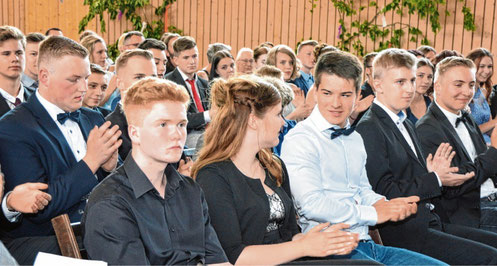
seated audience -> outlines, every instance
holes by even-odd
[[[71,222],[79,222],[83,212],[88,194],[105,175],[101,170],[110,171],[114,169],[117,163],[117,151],[120,144],[118,127],[110,127],[110,123],[105,123],[101,114],[85,108],[81,108],[84,94],[87,89],[86,79],[90,74],[90,65],[87,50],[76,42],[64,37],[53,36],[40,43],[38,66],[40,83],[37,92],[29,100],[0,119],[0,163],[5,174],[5,183],[6,191],[13,191],[19,185],[31,182],[40,182],[48,185],[46,191],[53,198],[43,211],[32,215],[26,215],[12,228],[1,228],[2,241],[20,264],[32,264],[37,252],[43,250],[52,253],[60,252],[54,235],[51,219],[63,213],[68,214]],[[11,215],[10,210],[4,210],[5,216]]]
[[[193,180],[178,173],[171,164],[180,159],[186,138],[187,110],[190,97],[184,88],[172,82],[155,78],[147,78],[136,83],[128,91],[123,101],[124,112],[129,122],[128,132],[132,141],[132,150],[122,166],[97,186],[90,196],[82,222],[84,227],[84,242],[90,259],[103,260],[110,264],[128,264],[141,265],[212,264],[228,262],[215,232],[211,225],[207,205],[202,190]]]
[[[0,117],[7,113],[22,103],[26,101],[31,94],[21,83],[21,79],[25,66],[25,37],[19,29],[9,26],[0,26],[0,54],[2,55],[0,58],[0,65],[5,66],[6,67],[0,68]]]
[[[101,37],[97,35],[92,34],[83,38],[81,42],[81,45],[85,47],[88,51],[90,55],[90,63],[96,64],[99,65],[106,70],[107,70],[108,66],[107,65],[107,47],[105,42]]]
[[[263,46],[259,46],[254,49],[254,56],[255,66],[255,70],[257,70],[266,64],[267,55],[270,49],[270,48]]]
[[[109,74],[99,65],[95,64],[91,64],[90,67],[91,74],[88,78],[88,89],[84,96],[82,106],[100,112],[104,118],[105,117],[110,114],[110,110],[104,108],[99,106],[102,100],[109,83]]]
[[[252,49],[244,47],[239,50],[235,61],[236,65],[236,74],[237,76],[246,74],[250,74],[253,73],[255,66],[254,53]]]
[[[403,196],[418,196],[420,200],[417,214],[407,218],[402,223],[387,223],[378,227],[384,244],[413,250],[451,264],[497,264],[497,235],[481,230],[446,222],[446,218],[451,212],[438,203],[445,197],[452,197],[454,193],[447,193],[447,187],[457,187],[475,176],[475,172],[457,174],[458,168],[450,165],[455,154],[449,144],[445,143],[438,145],[425,157],[413,125],[406,117],[404,110],[410,105],[415,93],[415,57],[404,50],[393,48],[381,51],[373,60],[373,79],[376,96],[372,106],[357,125],[357,130],[361,135],[367,155],[366,165],[367,175],[374,191],[390,199]]]
[[[225,50],[222,50],[215,53],[212,59],[212,63],[209,76],[209,80],[213,81],[214,79],[219,78],[226,80],[235,75],[235,62],[233,57],[230,52]]]
[[[417,50],[421,52],[424,56],[425,57],[432,62],[433,62],[433,60],[437,54],[435,49],[433,47],[425,45],[424,45],[417,47]]]
[[[225,44],[221,43],[212,43],[214,44],[209,44],[207,50],[207,56],[208,64],[204,68],[197,72],[197,75],[201,78],[205,80],[210,80],[210,74],[212,71],[212,63],[214,55],[219,51],[223,51],[224,50],[228,52],[229,53],[231,53],[231,47]]]
[[[289,82],[294,84],[302,90],[304,91],[305,96],[307,96],[307,93],[314,83],[314,78],[312,74],[312,71],[316,62],[313,51],[314,51],[314,47],[318,45],[318,42],[314,40],[309,40],[307,41],[301,42],[297,48],[297,57],[301,63],[300,71],[298,76]]]
[[[433,86],[433,81],[434,67],[428,59],[423,58],[416,60],[416,72],[415,91],[413,99],[410,105],[406,110],[407,117],[414,125],[426,112],[428,108],[432,101],[431,98],[426,95],[427,91]]]
[[[156,66],[157,72],[157,76],[162,79],[164,77],[166,68],[167,60],[166,53],[166,45],[161,41],[151,38],[147,38],[137,47],[140,49],[147,50],[151,52],[153,54],[153,58]]]
[[[199,157],[192,170],[192,174],[203,189],[209,208],[212,224],[226,253],[230,263],[243,265],[280,264],[287,263],[306,256],[319,257],[347,254],[357,246],[357,235],[340,230],[348,227],[344,223],[330,226],[330,222],[321,224],[306,234],[300,234],[295,215],[295,211],[291,197],[288,175],[283,162],[271,153],[271,148],[278,144],[278,133],[284,122],[281,116],[282,107],[280,94],[274,86],[258,78],[252,77],[240,77],[218,82],[213,85],[213,104],[218,106],[219,112],[206,131],[204,148],[200,152]],[[305,264],[305,261],[295,261],[299,264]]]
[[[26,36],[26,42],[25,55],[26,63],[24,71],[21,78],[21,82],[25,89],[29,91],[32,94],[37,90],[38,86],[38,69],[37,65],[39,49],[39,43],[45,39],[45,35],[38,33],[31,33]]]
[[[468,53],[467,58],[473,61],[476,66],[476,71],[475,78],[476,76],[475,92],[473,99],[469,104],[471,115],[474,119],[483,135],[486,143],[490,145],[490,135],[497,123],[497,119],[492,115],[489,104],[489,100],[492,90],[492,82],[491,78],[493,75],[493,56],[486,48],[478,48]]]
[[[146,77],[157,77],[156,67],[153,58],[153,54],[149,51],[138,49],[132,49],[124,52],[116,59],[116,67],[117,85],[120,89],[120,94],[124,96],[129,88],[136,82]],[[122,102],[124,99],[123,97],[117,104],[115,110],[106,117],[106,120],[111,122],[113,125],[117,125],[122,132],[120,137],[122,140],[122,144],[119,148],[119,155],[121,160],[125,160],[131,149],[131,140],[128,133],[128,122],[122,108]]]
[[[458,168],[460,172],[472,171],[476,174],[474,178],[470,179],[460,186],[452,188],[444,188],[443,195],[438,204],[447,211],[447,216],[441,218],[447,223],[463,225],[497,232],[497,189],[495,185],[497,178],[497,133],[495,129],[491,136],[491,145],[487,147],[477,123],[464,109],[473,97],[474,87],[479,80],[475,75],[476,68],[472,60],[455,57],[449,57],[438,63],[435,75],[435,102],[431,105],[426,114],[417,124],[417,131],[420,137],[422,148],[425,153],[433,151],[435,145],[444,142],[450,143],[455,151],[455,156],[451,164]],[[485,239],[475,239],[480,241]]]
[[[188,110],[188,126],[187,147],[196,147],[197,141],[199,137],[205,130],[205,126],[215,114],[216,109],[208,110],[208,82],[196,75],[199,63],[198,50],[195,40],[191,37],[180,37],[173,43],[174,55],[174,59],[177,66],[175,70],[165,76],[165,78],[185,87],[190,95],[190,104]]]
[[[321,56],[315,67],[317,105],[309,118],[300,123],[286,135],[282,148],[282,158],[288,167],[291,187],[298,211],[299,223],[304,232],[310,232],[322,222],[329,222],[333,224],[342,223],[350,225],[349,231],[357,234],[360,240],[355,253],[351,253],[348,258],[366,258],[388,265],[439,265],[444,263],[427,256],[403,249],[379,245],[374,243],[368,233],[368,226],[380,225],[390,221],[399,222],[416,213],[418,197],[396,198],[386,201],[384,196],[376,193],[371,189],[364,167],[366,156],[361,136],[351,126],[348,120],[358,99],[362,75],[361,64],[355,56],[342,52],[330,52]]]

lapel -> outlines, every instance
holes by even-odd
[[[417,134],[415,133],[414,126],[413,126],[411,121],[407,119],[404,121],[404,125],[408,132],[408,133],[411,137],[411,139],[413,142],[416,152],[418,155],[417,157],[419,162],[426,168],[426,166],[425,159],[421,150],[421,148],[418,142]]]
[[[479,154],[484,153],[487,149],[487,147],[482,135],[481,134],[481,130],[480,132],[477,128],[476,122],[474,120],[471,115],[468,116],[469,120],[466,124],[466,128],[468,129],[470,136],[475,147],[476,153]]]
[[[0,117],[4,116],[3,115],[11,110],[8,104],[6,99],[0,94]]]
[[[432,113],[435,120],[439,122],[444,130],[444,131],[448,133],[447,136],[452,139],[463,152],[463,153],[467,160],[472,161],[471,158],[466,150],[464,145],[458,135],[454,128],[447,118],[436,104],[431,104],[429,108],[428,107],[428,112]],[[456,149],[458,148],[456,147],[452,147]]]
[[[94,124],[92,124],[87,116],[82,112],[81,111],[80,118],[78,124],[84,137],[85,141],[87,141],[90,130],[93,128]]]
[[[392,132],[401,144],[408,155],[412,157],[415,161],[419,163],[424,167],[425,167],[424,163],[421,163],[418,157],[414,153],[397,126],[392,120],[388,114],[379,106],[373,103],[371,108],[372,112],[376,114],[380,121],[383,125],[385,127]],[[414,144],[415,142],[413,135],[414,133],[408,131]],[[416,149],[419,154],[419,150],[416,148],[416,144],[414,145]]]
[[[196,83],[197,92],[198,92],[201,99],[201,100],[204,110],[207,110],[206,102],[207,98],[206,93],[206,88],[203,83],[199,77],[198,76],[195,85]]]
[[[58,127],[56,123],[52,119],[46,110],[35,96],[29,98],[28,102],[24,105],[32,114],[36,119],[40,127],[41,128],[56,141],[62,153],[67,165],[72,165],[76,163],[76,159],[71,149],[64,136]]]

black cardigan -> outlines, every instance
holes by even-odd
[[[268,222],[270,210],[267,196],[259,179],[252,179],[241,173],[232,162],[229,160],[208,165],[202,168],[199,172],[196,179],[204,191],[206,200],[208,204],[211,223],[217,233],[220,242],[230,262],[234,264],[245,247],[249,245],[262,245]],[[266,170],[265,184],[278,194],[285,206],[285,218],[280,231],[283,241],[290,241],[294,235],[300,232],[296,219],[295,211],[291,197],[290,186],[287,171],[283,163],[283,184],[278,188],[275,181]]]

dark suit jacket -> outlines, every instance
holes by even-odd
[[[6,99],[0,94],[0,118],[5,114],[11,110],[9,105],[8,104]],[[27,101],[31,94],[25,87],[24,93],[24,97],[25,101]],[[21,86],[23,86],[22,84]]]
[[[200,113],[195,105],[192,94],[187,90],[190,95],[190,100],[191,102],[187,111],[188,112],[187,116],[188,120],[187,130],[202,130],[206,124],[203,113]],[[208,110],[209,97],[208,94],[208,82],[198,77],[195,84],[202,102],[203,109]],[[178,70],[178,68],[165,76],[165,78],[174,82],[187,88],[186,84]]]
[[[109,121],[114,125],[118,125],[122,133],[120,137],[121,140],[122,138],[122,143],[120,147],[119,148],[119,154],[120,158],[124,161],[126,158],[128,154],[131,149],[131,141],[128,132],[128,124],[123,110],[121,104],[117,104],[115,110],[108,115],[105,119],[107,120],[105,121]]]
[[[43,236],[53,234],[53,230],[50,220],[60,214],[67,213],[73,223],[80,220],[86,203],[86,197],[98,182],[95,176],[83,160],[77,162],[68,144],[58,126],[51,118],[46,110],[40,103],[37,97],[33,95],[28,101],[17,107],[0,119],[0,162],[5,178],[5,192],[11,191],[15,186],[28,182],[41,182],[49,185],[47,192],[53,197],[45,209],[37,214],[24,214],[22,220],[11,230],[1,227],[0,232],[2,237],[14,238],[32,236]],[[96,125],[100,126],[104,121],[103,117],[97,112],[82,107],[79,125],[86,140],[91,129]]]
[[[427,171],[424,158],[418,158],[422,153],[412,124],[409,120],[405,120],[404,124],[414,143],[418,157],[412,150],[400,131],[387,113],[379,106],[373,103],[371,107],[365,114],[357,126],[357,130],[362,136],[367,154],[366,168],[369,180],[375,192],[385,196],[389,199],[417,195],[421,200],[418,205],[418,212],[404,220],[396,223],[390,222],[378,226],[383,242],[387,245],[402,247],[415,251],[419,251],[423,244],[424,238],[423,236],[432,221],[436,221],[438,217],[430,211],[429,207],[433,200],[442,194],[435,174]]]
[[[492,86],[492,91],[489,99],[489,103],[491,111],[491,117],[494,118],[496,117],[497,113],[497,84]]]
[[[416,124],[418,134],[419,134],[423,151],[427,154],[430,153],[434,154],[436,150],[441,143],[450,143],[456,154],[451,165],[459,167],[460,173],[475,171],[475,177],[467,181],[459,187],[444,187],[442,199],[440,203],[446,211],[448,215],[446,222],[478,227],[480,222],[480,186],[488,177],[492,178],[495,184],[497,169],[497,149],[493,148],[487,148],[479,127],[471,117],[468,123],[468,129],[475,148],[478,155],[473,164],[461,140],[447,118],[436,104],[431,104],[427,112]]]

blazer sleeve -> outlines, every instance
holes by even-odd
[[[223,178],[223,170],[214,166],[206,166],[199,171],[197,175],[196,180],[200,185],[204,192],[206,201],[209,207],[209,213],[212,225],[216,232],[220,242],[227,256],[230,263],[234,264],[243,250],[246,246],[242,241],[242,234],[236,208],[234,201],[233,192],[229,184],[225,178]]]
[[[395,159],[389,153],[389,149],[386,137],[382,134],[382,129],[373,124],[375,120],[371,120],[366,123],[359,123],[357,130],[362,136],[367,154],[366,169],[369,180],[375,192],[385,196],[389,199],[417,195],[422,200],[432,198],[441,194],[441,192],[436,175],[433,173],[428,173],[417,176],[407,177],[405,173],[396,173],[391,167]]]
[[[476,176],[470,179],[460,186],[454,187],[444,187],[444,196],[448,198],[456,197],[481,186],[489,177],[494,178],[497,171],[497,149],[490,147],[483,153],[477,156],[474,162],[468,161],[461,161],[461,155],[456,154],[456,156],[453,160],[452,165],[458,167],[461,174],[467,173],[473,171]],[[444,134],[441,128],[426,121],[423,123],[417,123],[417,132],[420,138],[422,149],[427,157],[428,154],[434,154],[441,143],[450,142],[450,141]],[[451,145],[455,145],[452,142]]]

